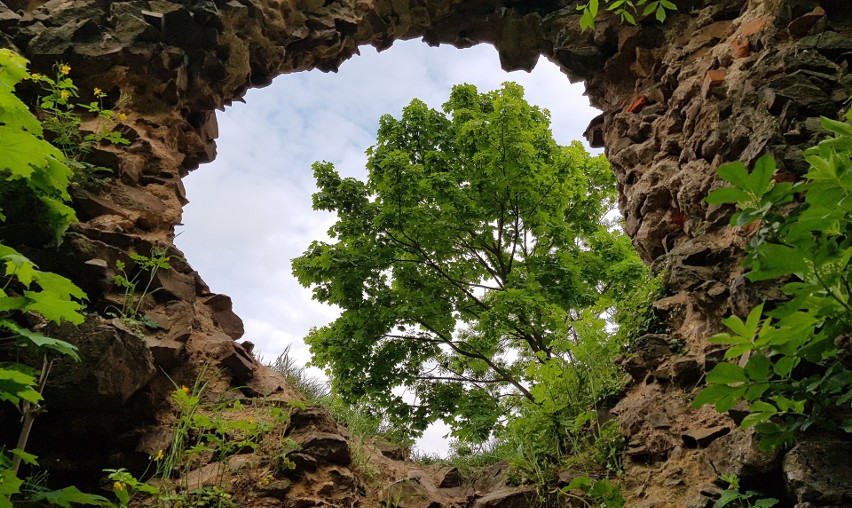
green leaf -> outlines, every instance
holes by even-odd
[[[750,340],[753,335],[753,330],[750,331],[744,322],[736,315],[732,315],[727,318],[722,319],[722,323],[728,328],[742,338]],[[750,314],[754,312],[753,309]]]
[[[585,31],[585,30],[594,28],[595,18],[591,13],[589,9],[584,9],[579,22],[581,31]]]
[[[598,16],[599,8],[599,0],[590,0],[588,4],[588,8],[592,18],[596,18]]]
[[[718,189],[713,190],[705,199],[706,202],[713,205],[717,205],[729,203],[749,203],[754,199],[749,194],[735,187],[723,187]]]
[[[765,356],[762,353],[758,352],[749,359],[744,369],[745,375],[752,381],[760,383],[768,381],[771,365],[771,361]]]
[[[785,379],[799,363],[800,359],[795,357],[789,356],[783,356],[774,363],[773,368],[774,372],[779,376]]]
[[[22,401],[26,401],[32,403],[38,403],[42,398],[41,394],[32,387],[37,386],[37,381],[34,377],[20,371],[0,367],[0,400],[4,400],[16,404]]]
[[[719,498],[715,503],[714,508],[722,508],[726,506],[735,501],[737,501],[743,498],[742,494],[736,490],[726,489],[721,494]]]
[[[10,175],[9,179],[30,178],[35,169],[47,166],[51,158],[62,160],[62,154],[50,144],[23,130],[13,128],[7,125],[0,125],[0,153],[5,154],[0,163],[0,175],[4,172]]]
[[[757,333],[764,307],[764,303],[762,302],[750,311],[745,323],[744,328],[745,333],[744,336],[752,340]]]
[[[821,126],[825,129],[835,133],[836,134],[841,136],[852,137],[852,125],[846,123],[833,120],[826,117],[821,117]]]
[[[715,366],[713,370],[707,374],[707,379],[708,383],[721,384],[730,384],[744,382],[748,382],[749,380],[742,368],[732,363],[722,362]]]
[[[69,343],[61,340],[48,337],[42,334],[20,326],[10,320],[0,319],[0,327],[4,328],[11,331],[21,338],[24,339],[37,348],[42,348],[52,350],[71,357],[78,361],[80,360],[76,347]]]
[[[753,508],[770,508],[776,506],[780,501],[774,498],[764,498],[762,499],[758,499],[753,501]]]
[[[776,413],[756,412],[752,412],[743,418],[742,422],[740,424],[742,428],[748,428],[753,426],[767,421],[771,419]]]
[[[564,491],[568,491],[577,489],[587,491],[592,488],[593,482],[592,478],[585,476],[580,476],[572,479],[567,486],[563,488]]]
[[[11,50],[4,48],[0,50],[0,85],[9,90],[10,90],[18,83],[28,77],[27,67],[28,61],[23,57]]]
[[[758,399],[764,395],[771,387],[770,383],[766,382],[760,383],[753,383],[744,385],[744,390],[742,396],[742,398],[750,402],[754,401]]]
[[[6,469],[4,470],[0,470],[0,508],[12,508],[13,506],[9,499],[9,497],[20,492],[23,481],[16,476],[11,469]]]
[[[24,291],[24,295],[32,302],[26,306],[27,310],[39,313],[45,318],[58,324],[63,321],[67,321],[73,324],[81,324],[85,321],[85,317],[79,312],[82,308],[82,305],[74,301],[66,299],[55,293],[44,291],[39,292],[31,291]]]
[[[725,359],[732,359],[741,357],[742,355],[755,349],[755,347],[752,343],[748,342],[741,343],[743,344],[736,345],[730,348],[726,351],[724,355]]]
[[[21,284],[28,288],[32,281],[36,271],[35,266],[28,258],[19,254],[18,253],[4,255],[0,260],[5,261],[6,267],[5,276],[15,276]]]
[[[738,396],[743,390],[722,384],[715,384],[705,388],[697,395],[692,404],[692,408],[698,408],[706,404],[715,404],[718,411],[723,412],[735,405]]]
[[[0,312],[6,312],[12,310],[23,310],[30,303],[29,299],[22,297],[9,297],[5,296],[0,298]]]
[[[42,492],[35,494],[30,498],[32,501],[43,502],[53,505],[65,508],[70,508],[74,505],[103,506],[113,506],[109,500],[102,496],[84,493],[74,486],[70,486],[59,490]]]
[[[754,254],[756,269],[748,274],[747,278],[752,281],[757,281],[773,279],[784,275],[793,274],[802,274],[807,272],[808,268],[803,252],[799,249],[779,244],[763,243]]]
[[[23,463],[35,466],[39,465],[37,461],[37,456],[33,454],[28,453],[23,450],[16,448],[8,450],[9,453],[18,457],[22,460]]]
[[[720,166],[717,172],[718,176],[740,190],[747,192],[751,192],[752,188],[751,181],[747,169],[742,162],[736,161],[737,162],[728,163]]]
[[[750,190],[758,199],[762,197],[770,187],[773,175],[776,169],[776,163],[773,155],[765,154],[758,159],[750,176],[751,183]]]
[[[87,298],[85,292],[67,278],[52,272],[37,272],[34,277],[36,281],[43,290],[56,294],[60,298],[64,299],[77,298],[75,299],[86,300]]]

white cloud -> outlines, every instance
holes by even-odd
[[[301,340],[312,326],[322,326],[335,318],[336,310],[312,301],[310,291],[298,285],[290,273],[290,260],[302,254],[312,240],[323,238],[334,217],[311,211],[311,195],[315,190],[310,165],[317,160],[329,160],[346,176],[364,177],[365,149],[373,143],[381,114],[397,115],[415,97],[438,109],[447,100],[452,86],[464,82],[474,84],[482,91],[497,89],[504,80],[517,81],[525,87],[527,101],[551,109],[554,135],[562,145],[579,138],[596,111],[589,107],[581,85],[571,85],[554,64],[542,59],[533,73],[501,71],[495,48],[485,45],[463,50],[448,47],[431,48],[417,41],[406,41],[378,55],[372,48],[362,48],[362,54],[345,63],[337,75],[314,72],[280,76],[268,87],[247,93],[246,104],[236,103],[219,117],[218,160],[195,171],[185,179],[190,204],[185,208],[182,233],[176,242],[213,291],[230,295],[247,328],[245,338],[255,343],[259,352],[270,362],[290,343],[292,354],[301,361],[309,360],[309,351]],[[418,445],[427,453],[446,454],[445,427],[437,426],[430,429]]]

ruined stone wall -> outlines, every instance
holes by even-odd
[[[110,102],[126,97],[120,129],[132,142],[127,148],[101,147],[92,158],[115,170],[115,178],[100,187],[75,191],[74,204],[80,217],[59,252],[20,246],[43,266],[69,275],[89,293],[93,310],[102,315],[121,295],[111,282],[111,267],[130,250],[146,254],[157,244],[180,256],[172,243],[186,198],[180,178],[215,157],[216,110],[240,98],[248,88],[267,85],[278,74],[315,69],[332,72],[364,44],[386,49],[396,40],[422,37],[427,44],[494,44],[506,69],[532,69],[540,55],[557,63],[571,80],[584,80],[592,103],[603,111],[586,133],[593,146],[604,146],[617,177],[626,229],[644,260],[667,274],[667,297],[656,303],[671,325],[669,334],[642,337],[623,363],[635,383],[616,409],[623,432],[629,437],[624,485],[632,506],[708,506],[718,472],[735,472],[780,485],[779,459],[755,453],[750,435],[737,430],[733,420],[706,407],[695,412],[688,407],[702,376],[721,356],[705,339],[720,328],[720,317],[744,311],[766,291],[744,283],[738,261],[749,232],[726,228],[731,209],[706,205],[702,199],[716,185],[715,170],[724,161],[742,160],[748,164],[767,151],[778,156],[782,178],[797,179],[804,172],[799,152],[819,137],[818,115],[834,116],[852,91],[848,68],[852,55],[852,11],[845,0],[685,0],[663,26],[650,19],[635,28],[604,17],[592,32],[580,33],[575,2],[560,0],[252,0],[164,1],[5,0],[0,5],[0,45],[19,49],[41,73],[60,60],[71,65],[83,95],[96,86],[106,91]],[[163,328],[141,338],[115,321],[94,315],[76,337],[84,357],[83,367],[63,366],[48,395],[52,410],[36,423],[46,430],[34,444],[56,471],[104,467],[105,462],[131,466],[162,446],[169,377],[190,382],[203,363],[224,367],[229,376],[216,389],[241,384],[247,393],[293,397],[287,387],[261,367],[235,341],[243,329],[226,296],[212,294],[189,264],[178,262],[173,270],[159,274],[157,301],[146,313]],[[73,457],[97,436],[103,440],[87,464]]]

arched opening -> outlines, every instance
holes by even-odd
[[[244,104],[234,104],[219,116],[218,154],[214,163],[206,164],[185,178],[188,201],[176,243],[214,291],[226,294],[233,299],[235,312],[243,319],[246,331],[244,338],[255,344],[255,353],[270,362],[289,344],[294,357],[304,363],[311,358],[302,340],[311,327],[325,325],[337,316],[336,310],[311,300],[310,291],[300,286],[291,274],[290,260],[302,254],[312,240],[323,239],[334,218],[329,214],[311,210],[311,194],[316,191],[309,166],[316,160],[330,160],[343,175],[364,179],[365,149],[374,144],[380,114],[399,115],[403,107],[416,97],[439,110],[454,84],[472,83],[482,92],[498,88],[503,81],[517,81],[525,87],[527,102],[550,110],[555,140],[564,145],[581,138],[584,130],[599,111],[590,107],[580,84],[570,85],[557,66],[542,57],[532,73],[503,71],[495,48],[485,44],[462,50],[446,46],[431,48],[418,41],[401,41],[379,54],[373,48],[362,48],[362,54],[344,63],[336,74],[313,72],[280,76],[268,87],[247,93]],[[447,450],[446,430],[441,426],[430,428],[418,446],[423,452],[444,454]]]
[[[647,504],[708,505],[716,469],[693,467],[712,455],[711,447],[683,450],[683,433],[692,430],[713,440],[724,434],[729,457],[750,457],[749,440],[737,441],[736,421],[706,409],[697,413],[688,406],[696,382],[719,359],[707,336],[721,329],[720,318],[737,308],[738,298],[762,298],[736,285],[744,235],[733,234],[726,228],[728,208],[708,206],[703,197],[718,183],[714,172],[721,162],[740,160],[750,163],[763,153],[776,154],[785,179],[802,175],[801,150],[820,135],[817,117],[837,111],[849,96],[849,14],[841,0],[678,1],[679,12],[661,26],[649,17],[633,28],[607,18],[589,33],[578,30],[576,2],[531,1],[421,1],[217,0],[213,2],[8,2],[0,7],[0,44],[19,47],[42,73],[61,58],[82,74],[81,89],[103,87],[132,94],[134,107],[125,125],[135,144],[103,154],[117,175],[101,193],[77,198],[82,220],[60,251],[36,252],[49,264],[86,283],[100,311],[117,295],[105,270],[132,247],[148,252],[153,242],[170,245],[183,198],[181,177],[214,155],[212,111],[282,73],[311,69],[334,70],[363,44],[386,48],[396,40],[423,37],[429,44],[446,43],[464,47],[483,42],[495,44],[504,68],[529,68],[539,55],[548,55],[586,83],[593,102],[605,111],[592,130],[596,144],[605,144],[619,183],[628,232],[646,261],[667,267],[669,296],[657,303],[669,320],[670,332],[637,345],[666,344],[634,351],[634,383],[620,408],[619,420],[630,441],[623,485],[631,502]],[[112,326],[96,314],[83,362],[58,388],[66,392],[43,418],[51,464],[71,464],[68,475],[97,474],[95,462],[110,457],[146,459],[152,450],[140,445],[144,438],[160,435],[172,387],[160,373],[169,368],[189,377],[205,359],[230,357],[243,379],[251,379],[253,363],[242,363],[225,328],[215,317],[232,318],[229,304],[209,293],[190,267],[181,267],[155,305],[178,325],[144,343]],[[76,460],[96,438],[101,447],[88,465]],[[130,375],[119,367],[139,367],[141,357],[148,363]],[[113,421],[122,424],[122,436],[111,435]],[[130,342],[134,348],[112,348]]]

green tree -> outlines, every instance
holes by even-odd
[[[342,308],[342,315],[330,325],[312,330],[306,339],[314,356],[313,363],[329,370],[334,390],[347,399],[378,407],[390,418],[420,430],[439,417],[456,428],[456,436],[469,441],[485,440],[499,420],[521,401],[540,404],[539,374],[556,375],[563,369],[542,367],[554,361],[570,363],[583,331],[646,274],[628,239],[605,222],[604,215],[614,206],[614,179],[603,156],[592,157],[576,142],[564,148],[553,140],[547,111],[526,103],[521,85],[506,82],[501,90],[480,94],[472,84],[455,86],[441,113],[414,99],[398,120],[388,115],[381,117],[377,144],[368,150],[368,181],[340,177],[329,162],[313,164],[319,192],[313,195],[314,209],[336,212],[338,220],[329,231],[334,243],[314,242],[302,256],[293,260],[293,271],[302,285],[312,287],[315,299]]]

